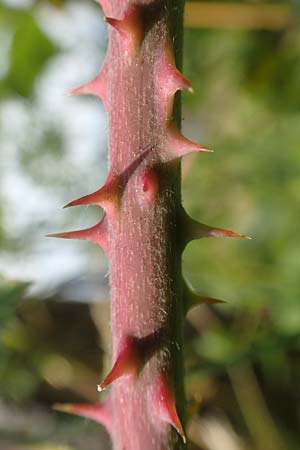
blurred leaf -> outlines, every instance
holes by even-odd
[[[16,307],[20,302],[23,298],[26,291],[30,283],[4,280],[6,279],[0,277],[0,329],[4,326],[7,321],[14,316]]]
[[[32,95],[34,83],[39,74],[44,68],[49,58],[56,54],[57,48],[40,28],[32,15],[28,14],[24,14],[18,21],[14,35],[10,52],[10,65],[9,72],[6,77],[5,82],[8,90],[16,93],[24,97],[29,97]]]
[[[265,100],[272,106],[289,111],[300,111],[300,85],[299,81],[300,71],[299,53],[300,49],[300,35],[299,31],[296,27],[295,29],[272,33],[262,31],[254,33],[249,33],[249,38],[243,50],[244,74],[241,78],[241,84],[249,88],[259,101]]]

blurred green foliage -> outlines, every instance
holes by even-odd
[[[29,337],[27,333],[24,333],[22,327],[18,327],[17,308],[22,302],[26,291],[29,285],[28,283],[8,281],[1,279],[0,284],[0,372],[1,387],[0,390],[1,397],[19,400],[26,398],[31,395],[35,382],[34,383],[35,376],[32,372],[32,363],[28,363],[28,350],[32,350],[28,346],[28,341]]]
[[[300,367],[300,321],[299,306],[300,242],[298,233],[300,209],[300,29],[296,26],[278,32],[258,31],[187,30],[185,37],[185,73],[193,85],[196,95],[184,94],[184,126],[187,134],[215,149],[215,154],[186,157],[183,166],[183,202],[189,213],[203,222],[248,233],[254,237],[252,241],[210,239],[190,244],[183,255],[184,275],[203,294],[226,299],[226,304],[197,308],[189,314],[186,327],[186,364],[189,413],[204,418],[224,414],[242,441],[239,450],[297,450],[299,445]],[[75,337],[85,335],[92,326],[89,313],[71,313],[70,307],[54,310],[51,301],[59,301],[59,293],[53,295],[52,300],[27,302],[15,313],[17,305],[21,303],[28,284],[2,281],[0,287],[1,348],[0,353],[0,395],[7,400],[34,402],[47,405],[53,401],[85,399],[92,395],[85,390],[86,380],[96,380],[99,372],[98,363],[93,362],[99,351],[95,329],[83,343]],[[40,27],[33,11],[17,10],[0,5],[0,20],[11,39],[7,69],[0,81],[1,95],[18,95],[30,99],[29,115],[34,109],[32,98],[34,84],[42,70],[47,70],[47,62],[60,51]],[[38,181],[42,174],[35,162],[42,147],[56,163],[64,151],[59,126],[51,124],[49,136],[44,136],[46,144],[37,149],[28,142],[21,154],[23,169]],[[51,183],[51,165],[39,183]],[[69,170],[60,159],[59,175]],[[10,245],[2,231],[5,247]],[[72,378],[72,390],[65,387]],[[204,449],[210,448],[206,442],[200,442]],[[50,2],[64,8],[63,2]],[[76,322],[75,332],[70,331]]]
[[[8,35],[12,33],[12,40],[9,52],[8,70],[4,77],[0,81],[0,95],[17,94],[24,97],[30,97],[33,91],[34,83],[39,74],[44,68],[50,57],[54,56],[58,49],[56,45],[49,39],[39,26],[33,14],[34,11],[17,10],[4,5],[0,5],[0,27],[4,29]]]
[[[185,34],[185,72],[191,80],[197,94],[193,97],[184,94],[185,122],[188,130],[201,129],[200,141],[215,149],[216,153],[202,158],[192,157],[184,165],[183,195],[185,206],[192,216],[204,222],[248,233],[254,237],[252,241],[209,240],[190,244],[184,255],[184,273],[194,286],[205,294],[227,299],[227,304],[210,308],[206,322],[198,311],[201,331],[193,340],[193,350],[200,358],[188,360],[192,379],[201,373],[204,377],[227,376],[231,382],[250,436],[251,448],[266,448],[257,435],[253,416],[244,411],[243,395],[234,388],[238,382],[230,376],[232,370],[244,370],[250,361],[259,383],[258,395],[264,395],[267,413],[275,422],[271,428],[282,437],[271,448],[283,448],[296,449],[299,442],[299,425],[296,412],[299,404],[300,342],[300,326],[299,303],[300,243],[297,232],[300,212],[299,143],[300,100],[299,95],[300,29],[294,28],[280,32],[192,30]],[[255,401],[252,406],[249,398],[246,406],[255,410]],[[262,418],[259,436],[263,434],[264,422]]]

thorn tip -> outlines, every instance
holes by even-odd
[[[74,403],[66,404],[56,403],[51,407],[57,411],[69,413],[86,418],[93,420],[101,424],[106,427],[109,432],[113,431],[112,430],[112,415],[110,399],[108,396],[103,403]]]
[[[133,6],[129,6],[124,16],[121,20],[106,16],[104,19],[108,24],[122,36],[122,44],[124,47],[125,52],[129,55],[133,56],[140,46],[143,36],[143,28],[139,8],[136,4],[135,6],[131,5]]]
[[[178,158],[180,158],[190,153],[207,152],[211,153],[214,151],[198,143],[192,141],[183,136],[177,128],[172,122],[168,127],[167,136],[166,151],[164,157],[165,160],[168,161]]]
[[[56,411],[63,412],[68,412],[68,413],[72,412],[72,404],[65,403],[67,404],[61,403],[55,403],[52,405],[52,409]]]
[[[131,336],[127,336],[120,348],[117,357],[113,366],[109,373],[101,383],[97,385],[97,391],[101,392],[107,388],[111,384],[118,379],[124,376],[128,376],[130,375],[137,376],[141,368],[141,357],[139,353],[138,343],[137,339]]]
[[[158,379],[156,390],[155,407],[158,408],[159,414],[163,421],[172,425],[181,437],[184,443],[186,443],[186,436],[182,425],[179,417],[177,413],[175,402],[174,393],[169,384],[171,382],[166,378],[165,374],[161,374]]]

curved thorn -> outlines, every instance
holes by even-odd
[[[169,45],[162,53],[160,58],[158,62],[158,75],[160,83],[160,87],[167,95],[174,94],[178,90],[186,89],[189,91],[193,91],[191,84],[187,78],[178,70],[175,64],[173,53]]]
[[[108,108],[108,66],[106,58],[100,72],[96,77],[85,84],[69,91],[68,95],[72,96],[75,95],[94,95],[100,97],[102,100],[107,110]]]
[[[139,48],[143,37],[143,28],[139,10],[138,6],[130,6],[121,20],[110,17],[105,17],[105,21],[122,36],[122,44],[124,45],[125,51],[128,55],[134,55]]]
[[[180,420],[176,410],[175,400],[173,391],[170,386],[165,374],[161,374],[157,381],[156,392],[156,396],[154,400],[156,406],[158,410],[161,420],[168,423],[173,426],[180,435],[184,443],[186,443],[186,436]]]
[[[93,420],[103,425],[110,433],[112,430],[112,414],[111,407],[109,399],[107,399],[102,403],[97,403],[93,404],[85,403],[63,404],[59,403],[54,404],[52,408],[57,411],[68,413],[76,415]]]
[[[118,355],[114,364],[111,370],[105,378],[101,384],[97,385],[98,392],[105,390],[110,384],[119,378],[125,376],[130,375],[137,376],[140,370],[141,364],[141,360],[137,343],[137,339],[133,338],[132,336],[128,336],[125,340],[120,349]]]
[[[121,199],[125,188],[131,176],[144,160],[151,150],[150,146],[131,162],[121,174],[109,174],[103,187],[96,191],[73,201],[64,206],[64,208],[81,205],[98,205],[104,208],[105,211],[109,217],[115,217],[118,213],[121,203]]]
[[[83,205],[99,205],[104,209],[108,216],[115,216],[118,209],[119,209],[121,196],[121,187],[118,175],[117,177],[108,177],[108,178],[104,186],[98,190],[94,192],[79,198],[66,204],[64,208]]]
[[[113,19],[115,18],[109,17],[104,17],[104,19],[108,24],[114,28],[120,33],[125,33],[126,31],[126,25],[125,25],[123,20]]]
[[[198,222],[190,217],[182,207],[181,209],[179,218],[180,228],[179,226],[180,232],[181,243],[183,248],[187,245],[187,243],[193,240],[210,237],[230,237],[246,239],[253,239],[249,235],[236,232],[231,230],[227,230],[222,228],[212,227],[202,223]]]
[[[167,120],[171,117],[173,106],[174,96],[177,91],[186,89],[192,93],[193,89],[188,79],[184,77],[182,73],[176,68],[172,48],[169,42],[162,52],[156,66],[156,80],[155,84],[157,91],[158,104],[162,110],[165,117]]]
[[[182,157],[190,153],[197,152],[212,152],[214,151],[202,145],[194,142],[190,140],[183,136],[177,128],[172,123],[168,128],[167,134],[166,149],[165,153],[163,156],[163,161],[170,161],[174,159]]]
[[[150,359],[164,344],[165,340],[166,328],[163,326],[152,333],[140,338],[129,335],[126,337],[120,346],[115,362],[111,370],[102,383],[97,386],[97,390],[100,392],[105,389],[114,381],[121,377],[130,375],[137,378],[144,366]]]
[[[196,292],[191,286],[184,278],[183,281],[183,293],[185,309],[185,313],[187,313],[192,308],[203,304],[210,305],[214,304],[227,303],[225,300],[221,300],[221,299],[204,296]]]
[[[108,240],[107,231],[106,216],[105,214],[99,223],[91,227],[86,229],[66,232],[50,234],[46,235],[46,237],[50,237],[68,239],[74,239],[85,240],[96,243],[102,247],[104,251],[108,254]]]
[[[204,237],[230,237],[246,239],[253,239],[248,235],[239,233],[231,230],[227,230],[222,228],[212,227],[199,222],[193,221],[193,222],[190,229],[191,233],[191,240],[196,239],[198,239]]]

